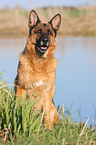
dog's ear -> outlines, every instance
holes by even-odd
[[[55,31],[58,31],[61,23],[61,15],[59,14],[55,15],[48,23],[50,23]]]
[[[32,27],[36,25],[40,22],[41,22],[37,14],[34,10],[31,10],[30,14],[29,15],[29,24],[28,22],[29,27]]]

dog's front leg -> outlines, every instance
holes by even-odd
[[[44,101],[43,106],[43,110],[45,114],[44,119],[45,126],[49,126],[50,129],[52,129],[54,125],[54,124],[59,123],[59,121],[56,107],[55,107],[53,102],[51,98],[53,97],[49,97],[50,95],[49,94],[51,93],[48,93]]]
[[[19,100],[22,96],[23,98],[26,97],[26,90],[18,86],[15,88],[16,98],[19,98]]]

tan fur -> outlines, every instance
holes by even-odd
[[[59,122],[57,113],[57,109],[55,107],[53,102],[53,98],[55,91],[55,73],[57,66],[57,61],[54,57],[55,48],[56,44],[55,39],[55,33],[49,38],[50,40],[49,48],[48,49],[44,55],[40,57],[37,56],[35,50],[35,45],[37,36],[34,33],[35,30],[39,28],[37,27],[43,27],[41,22],[32,30],[31,35],[30,37],[29,35],[27,42],[24,52],[20,54],[19,59],[18,73],[16,78],[15,81],[16,88],[15,86],[16,92],[16,97],[27,96],[29,100],[32,95],[32,100],[33,100],[37,97],[38,102],[35,104],[34,108],[40,110],[41,112],[42,108],[45,113],[44,119],[45,123],[45,125],[50,127],[51,128],[57,122]],[[49,27],[52,29],[49,23],[48,25],[48,29]],[[47,31],[47,27],[46,30],[44,28],[45,34]]]

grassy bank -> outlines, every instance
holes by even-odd
[[[78,8],[72,7],[53,7],[41,8],[35,9],[37,12],[40,18],[43,22],[49,21],[56,13],[60,13],[62,16],[62,22],[61,27],[59,32],[59,36],[96,36],[96,6],[92,7],[88,7],[79,7]],[[28,33],[28,16],[30,11],[28,11],[22,8],[17,7],[13,9],[4,8],[6,9],[0,10],[0,37],[27,37]]]
[[[66,145],[68,144],[73,145],[77,144],[77,145],[81,144],[90,145],[90,144],[95,145],[96,143],[96,134],[95,129],[91,125],[88,129],[88,122],[89,118],[85,123],[79,122],[81,123],[74,122],[67,111],[67,113],[66,117],[65,114],[66,110],[64,108],[60,108],[58,112],[59,116],[59,124],[56,124],[53,130],[49,130],[48,128],[45,129],[43,122],[43,115],[45,114],[41,113],[42,114],[38,115],[38,112],[33,112],[32,109],[35,103],[35,99],[33,102],[26,100],[28,99],[20,100],[15,100],[15,98],[14,91],[9,89],[9,87],[6,82],[7,81],[1,81],[0,79],[0,144],[11,145],[23,145],[35,145],[39,144],[46,145],[57,145],[61,144],[62,145]]]

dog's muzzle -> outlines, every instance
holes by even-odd
[[[48,48],[49,46],[49,38],[48,37],[44,35],[45,36],[43,36],[38,40],[36,44],[36,48],[39,52],[44,54]]]
[[[41,50],[44,51],[49,47],[49,39],[46,37],[45,37],[41,39]]]

